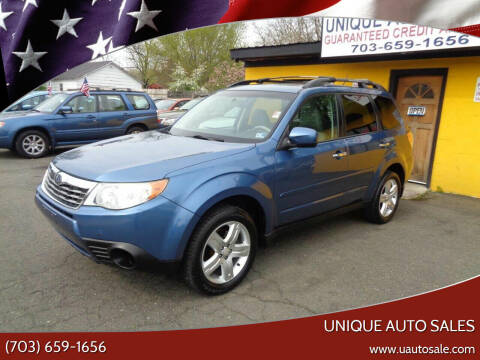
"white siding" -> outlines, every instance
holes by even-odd
[[[120,69],[113,65],[107,65],[87,75],[87,79],[91,88],[96,87],[108,89],[115,88],[129,88],[132,90],[142,90],[142,84],[138,81]],[[82,77],[76,85],[81,86],[83,79]]]
[[[57,81],[52,81],[52,89],[55,91],[59,91],[63,90],[64,91],[73,89],[77,89],[77,82],[74,80],[59,80]],[[61,85],[63,86],[61,89]]]

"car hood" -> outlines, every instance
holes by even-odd
[[[17,111],[13,112],[5,112],[0,113],[0,121],[4,121],[13,120],[19,118],[25,119],[28,118],[35,118],[39,116],[45,115],[45,113],[29,111]]]
[[[178,170],[204,162],[235,154],[253,148],[255,144],[226,143],[174,136],[156,131],[151,131],[138,134],[119,137],[80,147],[66,152],[56,157],[53,162],[56,167],[67,173],[84,179],[102,182],[141,182],[157,180],[167,177],[172,171]]]

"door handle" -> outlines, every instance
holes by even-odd
[[[337,152],[332,155],[334,159],[339,159],[339,160],[347,156],[348,155],[347,152],[341,152],[339,151]]]
[[[383,142],[385,143],[380,143],[378,146],[381,148],[387,148],[391,146],[391,143],[389,142]]]
[[[88,114],[87,119],[93,119],[96,117],[93,115],[89,115]]]

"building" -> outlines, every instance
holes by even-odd
[[[82,64],[52,79],[52,87],[54,91],[61,91],[76,90],[80,89],[85,77],[87,77],[90,88],[112,89],[116,88],[136,90],[142,90],[142,83],[136,79],[126,71],[111,61],[97,61]]]
[[[396,98],[401,112],[414,134],[414,167],[410,180],[425,184],[434,191],[454,193],[476,197],[480,196],[480,39],[470,36],[421,26],[371,20],[327,18],[323,21],[322,42],[238,49],[231,50],[232,59],[245,62],[246,79],[296,75],[333,76],[340,78],[366,78],[384,85]]]

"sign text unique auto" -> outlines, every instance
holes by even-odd
[[[336,57],[355,56],[422,51],[480,46],[480,38],[445,30],[435,29],[427,26],[406,24],[397,22],[368,19],[346,18],[327,18],[323,19],[322,46],[322,57]]]

